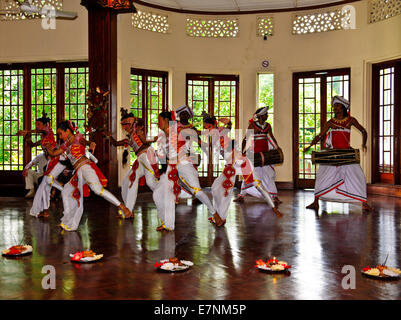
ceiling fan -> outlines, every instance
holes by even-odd
[[[33,14],[42,15],[52,15],[53,12],[49,10],[45,10],[45,8],[43,7],[39,7],[33,4],[31,0],[18,0],[20,11],[27,15],[35,15]],[[56,18],[63,19],[72,20],[77,18],[77,14],[78,13],[74,12],[55,10],[54,13],[54,17]]]

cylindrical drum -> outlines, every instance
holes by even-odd
[[[325,149],[327,150],[316,151],[312,151],[312,164],[323,164],[327,165],[338,166],[350,164],[360,164],[360,154],[359,149]]]
[[[282,151],[278,149],[274,149],[269,151],[256,153],[253,154],[254,164],[255,167],[259,167],[268,165],[279,164],[283,163],[284,157]]]

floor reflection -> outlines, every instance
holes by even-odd
[[[401,281],[386,283],[365,278],[360,274],[361,267],[382,263],[388,255],[387,265],[401,267],[400,247],[401,221],[398,213],[401,208],[401,199],[371,195],[370,199],[377,212],[370,214],[363,214],[359,205],[334,203],[322,203],[318,213],[304,208],[313,200],[313,191],[280,191],[280,197],[283,202],[280,208],[284,216],[278,219],[265,203],[249,199],[244,204],[231,203],[225,228],[217,228],[209,223],[207,207],[200,204],[181,203],[177,206],[176,231],[160,233],[155,230],[159,223],[156,210],[150,194],[140,194],[135,212],[135,219],[124,221],[117,219],[115,209],[101,199],[89,199],[85,203],[85,212],[79,229],[75,232],[63,232],[56,226],[63,212],[55,203],[51,208],[52,217],[47,221],[36,219],[29,215],[30,202],[23,199],[11,198],[2,198],[0,204],[0,249],[22,242],[33,245],[33,255],[16,259],[0,258],[0,299],[252,299],[399,299]],[[186,272],[173,274],[159,273],[154,267],[154,262],[171,257],[193,261],[195,265]],[[271,275],[258,271],[254,266],[257,259],[266,260],[273,257],[286,261],[292,266],[290,275]],[[95,264],[71,264],[69,254],[88,248],[104,255],[104,259]],[[356,271],[356,290],[344,290],[340,284],[344,276],[340,271],[344,265],[354,266]],[[44,276],[42,269],[47,264],[56,268],[56,290],[44,290],[41,283]]]

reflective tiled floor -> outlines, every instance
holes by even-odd
[[[191,206],[181,203],[177,208],[175,232],[162,234],[154,230],[158,225],[157,212],[150,194],[140,194],[136,210],[136,218],[132,221],[121,221],[115,217],[115,209],[101,198],[88,199],[85,203],[85,212],[78,232],[62,233],[56,226],[62,213],[61,204],[52,203],[51,218],[46,222],[29,216],[30,201],[20,198],[0,198],[0,249],[6,248],[20,241],[33,245],[33,255],[16,259],[0,258],[0,299],[253,299],[400,299],[401,281],[384,282],[365,278],[360,273],[361,267],[383,262],[388,254],[387,265],[401,267],[400,246],[400,217],[401,199],[373,195],[369,199],[378,212],[363,215],[360,206],[334,203],[322,204],[318,214],[304,208],[314,199],[312,191],[280,191],[280,197],[283,202],[280,208],[284,215],[280,220],[264,203],[249,199],[243,204],[232,203],[225,228],[217,229],[209,223],[207,210],[204,205]],[[259,272],[254,266],[257,259],[266,259],[275,256],[292,264],[291,275],[271,275]],[[173,274],[155,272],[154,263],[159,260],[173,256],[193,261],[195,266],[186,272]],[[70,263],[68,254],[83,248],[89,248],[105,255],[104,260],[95,264],[77,265]],[[45,265],[53,265],[56,271],[56,290],[44,290],[41,285],[44,275],[41,268]],[[346,290],[341,285],[344,275],[340,272],[345,264],[356,268],[356,289]]]

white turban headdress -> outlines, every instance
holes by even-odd
[[[181,113],[185,111],[188,112],[191,118],[194,116],[193,111],[192,109],[185,105],[182,106],[176,109],[176,111],[175,111],[178,116],[180,116]]]

